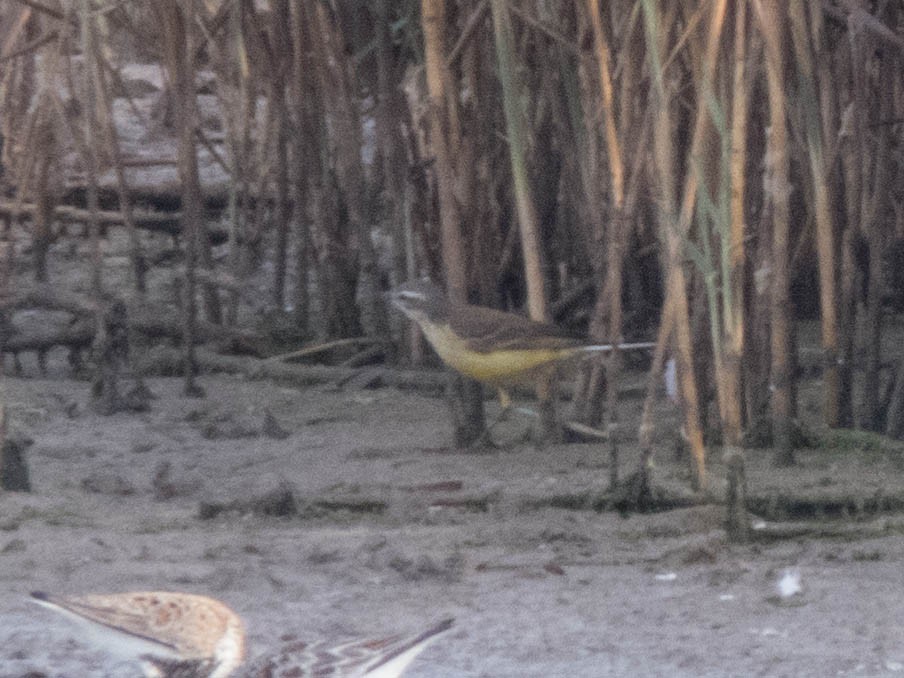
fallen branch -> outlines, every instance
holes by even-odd
[[[18,352],[32,350],[44,351],[59,345],[74,348],[83,348],[93,342],[95,331],[93,319],[98,307],[95,301],[86,296],[68,292],[48,284],[31,286],[19,289],[13,294],[0,298],[0,312],[13,312],[25,310],[62,311],[70,313],[78,319],[92,321],[37,333],[10,333],[3,341],[2,350],[6,352]],[[179,316],[170,308],[144,303],[139,306],[129,308],[129,322],[133,330],[148,338],[167,338],[181,343],[183,330]],[[259,346],[264,341],[260,334],[250,330],[214,324],[199,319],[196,340],[200,344],[226,340],[237,341],[249,346]]]
[[[366,337],[353,337],[324,342],[318,342],[314,343],[292,352],[278,355],[267,358],[268,361],[278,362],[319,354],[337,348],[349,346],[368,345],[381,344],[386,343],[379,340]]]
[[[93,326],[81,323],[74,326],[56,331],[46,331],[39,333],[16,333],[4,339],[0,348],[5,353],[18,353],[31,351],[44,352],[59,346],[71,349],[83,350],[91,346],[95,334]]]
[[[228,356],[218,354],[202,346],[197,352],[197,361],[203,371],[213,373],[240,374],[250,379],[269,379],[279,383],[301,386],[342,382],[356,377],[362,370],[358,369],[317,365],[305,365],[287,364],[243,356]],[[384,368],[375,372],[374,377],[368,381],[368,386],[392,386],[405,390],[413,390],[438,394],[444,392],[447,376],[442,372]],[[144,374],[172,374],[173,365],[179,365],[181,352],[176,348],[157,346],[142,358],[139,367]]]
[[[92,316],[97,310],[96,302],[84,295],[68,292],[50,284],[36,284],[28,286],[20,286],[12,293],[0,297],[0,311],[12,311],[37,309],[51,311],[66,311],[77,316]]]
[[[181,213],[175,212],[160,213],[135,211],[132,216],[135,226],[144,230],[175,236],[182,233]],[[59,205],[54,208],[53,219],[67,223],[78,223],[87,222],[92,216],[90,210],[64,205]],[[18,204],[6,202],[0,204],[0,216],[10,220],[25,216],[33,218],[38,208],[35,204],[29,203]],[[101,210],[97,212],[98,222],[102,225],[123,225],[125,217],[121,211]],[[211,244],[217,245],[227,241],[228,235],[224,229],[207,226],[207,233]]]
[[[773,541],[804,538],[823,538],[859,540],[887,536],[891,533],[900,533],[904,527],[902,521],[884,517],[870,522],[856,521],[822,522],[802,522],[754,523],[750,533],[750,538],[755,541]]]

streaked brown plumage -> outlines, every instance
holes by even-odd
[[[453,619],[445,619],[416,634],[338,642],[328,640],[287,642],[278,648],[269,648],[258,658],[245,666],[245,628],[238,615],[220,601],[204,596],[179,592],[158,591],[64,596],[38,592],[31,593],[34,601],[79,623],[85,637],[120,658],[141,661],[146,678],[321,678],[398,678],[415,658],[438,636],[452,627]]]
[[[339,644],[325,641],[306,642],[300,641],[287,643],[277,652],[271,653],[251,666],[245,673],[246,678],[316,678],[320,676],[340,678],[395,678],[401,675],[410,662],[439,635],[452,627],[453,619],[446,619],[415,635],[398,635],[379,639],[357,640]]]
[[[179,592],[151,591],[71,596],[32,592],[32,599],[37,603],[61,613],[80,624],[87,637],[120,658],[140,660],[146,676],[172,678],[227,678],[245,659],[245,635],[243,622],[233,611],[220,601],[204,596]]]

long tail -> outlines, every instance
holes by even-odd
[[[629,343],[614,345],[616,344],[591,345],[585,346],[581,348],[582,351],[591,352],[609,352],[613,350],[617,347],[620,351],[646,349],[655,347],[655,342],[640,342],[638,343]]]

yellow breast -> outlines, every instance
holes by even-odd
[[[422,326],[425,336],[444,362],[457,371],[473,379],[495,386],[517,383],[529,378],[540,369],[576,353],[574,348],[557,349],[501,350],[486,352],[479,352],[469,348],[466,343],[452,332],[448,325]]]

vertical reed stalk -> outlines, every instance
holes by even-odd
[[[840,378],[838,362],[839,334],[838,330],[835,264],[835,225],[830,200],[829,180],[821,120],[817,82],[806,4],[794,2],[789,5],[793,51],[803,118],[807,153],[814,200],[813,211],[815,217],[818,266],[825,394],[824,407],[825,424],[836,428],[841,422],[840,393]],[[822,11],[813,6],[812,11]]]
[[[165,42],[163,46],[165,62],[173,85],[177,125],[179,133],[178,168],[182,191],[182,232],[185,239],[186,256],[182,324],[184,393],[189,396],[198,396],[204,393],[195,378],[196,365],[194,344],[197,319],[197,272],[199,241],[204,230],[202,199],[195,142],[198,117],[195,83],[195,56],[197,52],[195,34],[196,0],[181,3],[176,0],[168,0],[155,5],[155,11],[162,25]]]
[[[89,0],[82,0],[80,6],[81,46],[85,61],[84,67],[83,102],[85,107],[83,117],[85,123],[83,129],[85,145],[84,159],[86,164],[88,223],[91,242],[92,260],[92,290],[98,300],[102,294],[102,255],[100,245],[100,230],[98,214],[97,158],[96,151],[95,126],[97,119],[96,95],[97,87],[96,63],[91,56],[94,52],[95,29]],[[102,322],[100,312],[97,321]]]
[[[601,322],[603,314],[608,308],[608,325],[605,329],[609,339],[617,343],[622,337],[623,310],[622,305],[623,271],[627,249],[627,240],[631,224],[630,217],[625,208],[625,172],[621,141],[618,127],[617,110],[611,73],[612,60],[608,37],[603,27],[599,0],[587,0],[587,8],[592,28],[603,115],[603,125],[611,193],[611,211],[607,228],[605,281],[601,287],[591,322],[592,332]],[[618,478],[617,450],[615,446],[615,431],[618,421],[618,388],[621,365],[620,351],[616,348],[606,362],[606,405],[610,450],[610,484],[614,486]],[[599,382],[597,374],[600,368],[596,368],[590,381],[591,387]],[[592,387],[587,397],[595,396]],[[593,334],[603,334],[599,330]]]
[[[273,53],[274,67],[270,82],[269,101],[275,110],[275,138],[276,146],[274,223],[276,231],[276,242],[274,267],[273,300],[274,306],[281,310],[285,305],[285,293],[291,211],[290,207],[288,146],[289,142],[289,114],[287,109],[288,79],[293,57],[293,45],[289,34],[290,18],[289,0],[273,0],[270,13],[271,31],[274,47]]]
[[[452,154],[459,143],[457,136],[460,132],[457,125],[451,123],[458,117],[447,110],[456,108],[454,95],[446,92],[446,84],[449,80],[445,58],[445,31],[446,13],[444,0],[422,0],[421,11],[424,40],[429,112],[430,142],[436,156],[436,168],[440,210],[440,219],[443,259],[448,295],[455,301],[467,301],[467,267],[465,261],[460,212],[455,192],[454,164]]]
[[[521,109],[522,89],[517,77],[511,23],[505,0],[490,0],[492,11],[499,79],[502,87],[502,96],[508,140],[508,146],[521,239],[521,245],[528,295],[528,308],[530,316],[535,320],[546,321],[548,317],[538,221],[534,199],[527,172],[525,123]]]
[[[428,95],[428,117],[430,142],[436,158],[436,170],[440,209],[440,224],[443,262],[448,294],[452,300],[462,302],[467,300],[467,270],[465,261],[460,208],[455,193],[456,182],[454,152],[460,145],[460,129],[457,123],[456,96],[447,90],[447,85],[451,80],[445,56],[445,33],[446,17],[444,0],[421,0],[421,17],[424,41]],[[485,430],[485,421],[482,398],[482,389],[478,383],[451,375],[449,392],[456,446],[467,446],[478,440]]]
[[[765,160],[765,197],[771,203],[772,241],[772,252],[770,288],[771,362],[771,401],[774,460],[777,465],[789,465],[794,463],[791,430],[794,407],[792,386],[793,370],[791,331],[790,276],[790,164],[788,142],[787,106],[785,91],[785,69],[788,40],[782,12],[784,5],[780,0],[756,0],[753,4],[765,44],[766,70],[769,103],[769,128]]]
[[[747,230],[745,217],[748,107],[747,40],[746,3],[739,3],[735,5],[734,49],[734,67],[732,87],[731,138],[730,157],[730,232],[722,235],[723,284],[725,372],[725,404],[723,408],[723,427],[726,442],[732,445],[741,445],[743,395],[741,387],[745,328],[745,244]]]
[[[660,231],[667,255],[667,270],[666,297],[661,317],[674,313],[674,338],[681,393],[685,417],[685,432],[689,440],[693,462],[693,485],[701,490],[706,486],[705,458],[706,454],[701,424],[690,327],[685,275],[683,265],[683,241],[690,223],[689,215],[683,214],[679,217],[675,196],[675,153],[670,104],[672,97],[667,88],[662,55],[665,39],[673,27],[661,25],[662,8],[652,0],[644,0],[642,4],[648,59],[652,74],[651,101],[654,111],[654,160],[659,186],[659,209]],[[688,184],[693,181],[688,172]],[[700,136],[695,130],[695,139]],[[686,207],[691,200],[685,200]]]

